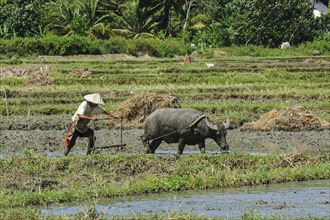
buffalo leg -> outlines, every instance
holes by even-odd
[[[143,146],[146,150],[146,153],[151,153],[150,146],[149,142],[147,141],[146,140],[144,136],[141,136],[140,138],[143,144]]]
[[[159,140],[153,140],[149,146],[150,153],[154,154],[156,149],[157,149],[160,144],[162,141],[162,139],[157,139]]]
[[[180,138],[178,144],[178,149],[177,153],[178,155],[182,155],[185,145],[185,142],[183,138]]]
[[[205,153],[205,142],[202,142],[198,144],[199,148],[201,153]]]

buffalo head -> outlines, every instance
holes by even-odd
[[[214,141],[219,145],[221,150],[227,151],[229,149],[229,145],[227,144],[226,137],[227,132],[226,129],[230,126],[230,122],[228,118],[225,123],[220,122],[218,123],[213,123],[207,119],[206,118],[206,123],[209,128],[216,133],[213,136],[212,134]]]

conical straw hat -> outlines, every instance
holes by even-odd
[[[88,102],[89,102],[100,105],[105,105],[105,104],[101,97],[98,93],[93,93],[95,94],[89,94],[84,96],[84,99]]]

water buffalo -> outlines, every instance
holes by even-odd
[[[198,144],[201,153],[205,153],[205,138],[211,138],[219,145],[221,149],[227,151],[229,147],[226,141],[226,130],[229,126],[229,119],[225,124],[221,123],[216,124],[212,122],[202,113],[197,110],[193,109],[164,108],[156,110],[146,118],[144,133],[141,137],[144,146],[147,150],[147,153],[155,153],[155,151],[163,140],[168,143],[178,143],[178,147],[177,154],[182,154],[185,145],[194,145]]]

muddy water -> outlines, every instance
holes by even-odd
[[[159,194],[147,196],[136,196],[98,201],[95,207],[98,213],[103,212],[107,218],[118,216],[129,216],[155,214],[167,216],[171,213],[187,213],[206,218],[238,218],[246,214],[262,216],[279,216],[291,218],[316,217],[323,218],[330,218],[330,181],[311,181],[307,182],[293,182],[289,183],[264,186],[236,188],[218,190],[198,191],[181,193]],[[83,204],[65,204],[61,206],[54,205],[42,208],[41,212],[42,216],[72,214],[79,212],[85,212],[93,206],[91,202]]]

